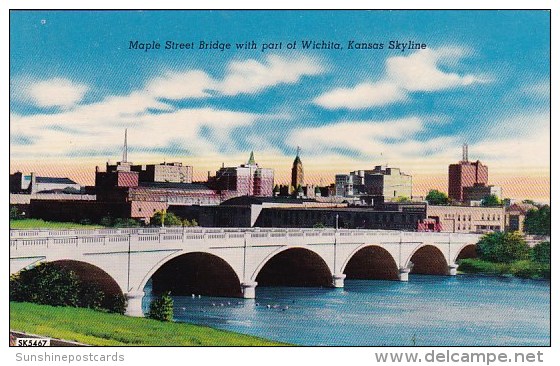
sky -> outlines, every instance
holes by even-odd
[[[124,130],[128,129],[128,160],[139,164],[178,161],[194,167],[195,179],[203,179],[222,165],[233,166],[246,162],[252,149],[260,166],[274,168],[276,183],[288,183],[290,170],[298,145],[307,183],[333,184],[335,174],[387,164],[413,176],[414,195],[424,195],[432,188],[447,191],[447,165],[461,160],[463,142],[469,144],[469,159],[480,160],[489,167],[490,184],[502,185],[505,197],[550,201],[550,13],[546,11],[11,11],[10,16],[10,171],[34,172],[48,176],[68,176],[83,184],[93,184],[95,166],[121,160]],[[340,45],[340,49],[303,49],[307,41]],[[390,42],[425,44],[424,49],[390,49]],[[194,49],[164,49],[167,41],[193,45]],[[131,44],[159,44],[161,49],[131,48]],[[237,49],[237,45],[255,41],[256,49]],[[200,41],[212,45],[218,42],[218,49],[200,49]],[[355,44],[371,44],[369,49],[356,49]],[[220,50],[219,46],[229,43],[231,48]]]

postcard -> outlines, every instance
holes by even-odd
[[[10,21],[10,343],[19,346],[285,346],[433,347],[417,357],[425,362],[471,362],[467,348],[451,355],[432,351],[437,347],[551,347],[550,217],[551,109],[551,13],[546,10],[73,10],[11,10]],[[509,362],[532,362],[542,356],[538,348]],[[100,362],[123,362],[124,356],[113,353]],[[497,352],[486,361],[503,362]]]

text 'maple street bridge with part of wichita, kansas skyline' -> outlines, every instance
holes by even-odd
[[[215,228],[189,228],[171,227],[83,230],[10,230],[10,275],[41,262],[54,262],[73,270],[80,279],[93,282],[109,294],[124,294],[127,299],[127,315],[142,316],[142,300],[146,284],[151,280],[153,292],[170,291],[174,294],[196,294],[216,296],[255,298],[255,286],[301,286],[344,287],[344,279],[380,279],[408,281],[409,272],[423,274],[456,275],[457,259],[475,256],[475,245],[481,234],[470,234],[348,229],[303,229],[253,228],[249,229]]]

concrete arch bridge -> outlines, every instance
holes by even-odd
[[[169,290],[176,294],[196,294],[216,296],[255,298],[255,289],[258,284],[265,286],[319,286],[344,287],[344,278],[363,279],[387,279],[407,281],[409,272],[425,274],[456,275],[457,259],[475,256],[474,247],[480,236],[476,234],[412,232],[380,230],[244,228],[129,228],[123,229],[75,230],[10,230],[10,274],[42,262],[56,262],[73,270],[83,279],[97,283],[108,293],[122,293],[128,298],[127,315],[142,316],[142,299],[146,284],[151,280],[154,293]]]

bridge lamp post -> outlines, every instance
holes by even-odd
[[[335,226],[335,230],[338,230],[339,228],[339,214],[336,214]]]

